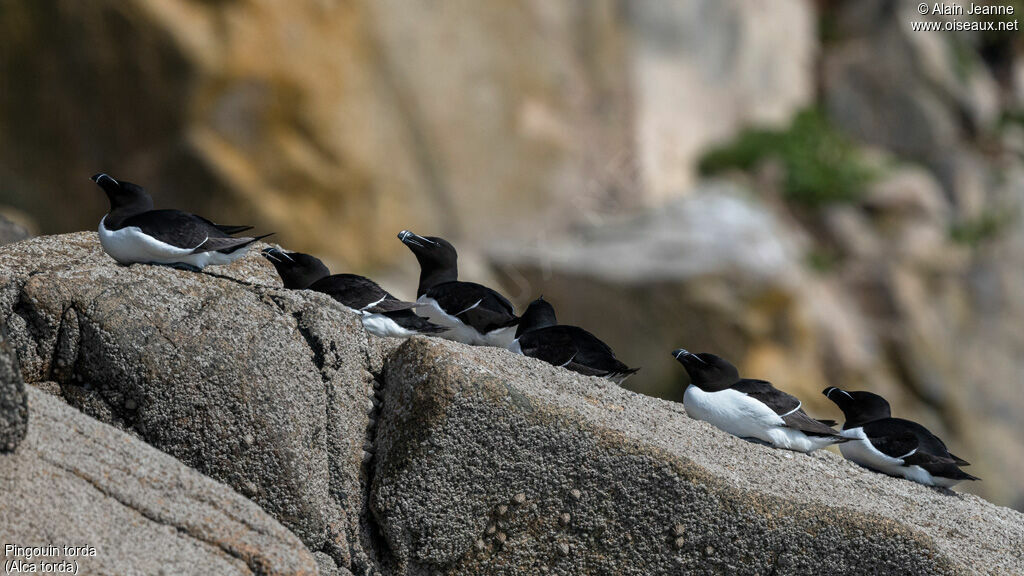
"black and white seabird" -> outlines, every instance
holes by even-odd
[[[922,484],[948,488],[964,480],[979,480],[959,468],[970,464],[950,453],[944,443],[923,426],[912,421],[892,417],[889,403],[879,395],[864,391],[848,392],[836,387],[828,387],[822,392],[842,410],[846,420],[840,433],[851,440],[841,445],[840,450],[844,457],[864,467],[890,475],[905,478]]]
[[[684,394],[684,408],[690,417],[706,421],[729,433],[742,438],[758,440],[776,447],[803,452],[809,452],[848,440],[829,427],[836,422],[813,419],[804,412],[798,399],[777,389],[768,381],[741,378],[736,367],[724,359],[709,353],[694,354],[684,349],[676,349],[672,354],[685,368],[691,381]]]
[[[511,345],[519,319],[514,313],[514,307],[505,297],[490,288],[475,283],[458,281],[457,253],[454,247],[442,238],[419,236],[409,231],[403,231],[397,236],[415,255],[421,267],[421,271],[417,293],[418,311],[431,321],[451,329],[440,337],[474,345],[485,345],[507,348]]]
[[[603,377],[619,384],[631,375],[637,372],[640,368],[630,368],[617,359],[609,346],[588,331],[572,325],[558,325],[553,306],[541,297],[529,305],[521,318],[510,351],[532,357],[585,375]]]
[[[437,325],[415,314],[412,310],[418,304],[399,300],[370,279],[355,274],[339,274],[331,275],[329,269],[319,259],[307,254],[283,251],[275,248],[265,248],[262,253],[275,267],[286,289],[306,289],[327,294],[350,310],[360,315],[363,325],[368,332],[377,336],[403,338],[418,334],[437,334],[447,329]]]
[[[90,178],[103,189],[110,201],[111,209],[101,220],[98,231],[101,244],[106,253],[122,264],[140,263],[161,264],[200,270],[209,265],[225,265],[243,257],[251,244],[270,235],[236,238],[231,236],[252,227],[218,225],[200,216],[177,210],[154,210],[152,199],[141,186],[125,181],[119,181],[102,172]]]

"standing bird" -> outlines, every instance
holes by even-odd
[[[209,265],[225,265],[243,257],[251,244],[270,235],[236,238],[232,235],[252,228],[249,226],[230,226],[218,225],[200,216],[177,210],[154,210],[151,197],[141,186],[125,181],[119,181],[101,172],[90,178],[103,189],[110,201],[111,209],[101,220],[98,231],[101,244],[105,252],[121,264],[143,263],[169,265],[173,267],[199,271]]]
[[[677,349],[672,353],[689,374],[691,382],[684,392],[684,408],[690,417],[706,421],[729,433],[742,438],[759,440],[775,447],[804,452],[809,452],[848,440],[829,427],[836,422],[813,419],[804,412],[798,399],[775,388],[767,381],[741,378],[736,367],[724,359],[709,353],[694,354],[684,349]]]
[[[968,462],[950,453],[943,442],[923,426],[912,421],[892,417],[889,403],[881,396],[865,391],[848,392],[836,387],[828,387],[822,392],[841,409],[846,419],[840,434],[852,441],[840,445],[840,451],[844,457],[864,467],[890,475],[905,478],[925,485],[949,488],[964,480],[980,480],[962,471],[959,466],[969,466]]]
[[[442,238],[419,236],[409,231],[403,231],[397,236],[415,255],[420,265],[421,271],[417,293],[420,312],[433,322],[451,329],[440,337],[474,345],[484,345],[507,348],[511,345],[515,333],[514,327],[519,321],[510,302],[498,292],[477,283],[458,281],[457,253],[454,247]]]
[[[560,366],[585,375],[602,377],[619,384],[631,375],[637,372],[640,368],[630,368],[618,360],[609,346],[589,332],[576,326],[558,325],[553,306],[541,297],[530,304],[522,316],[510,349],[514,352],[542,360],[556,366]]]
[[[355,274],[339,274],[331,275],[329,269],[319,259],[307,254],[283,251],[275,248],[265,248],[262,253],[275,267],[286,289],[306,289],[326,294],[360,316],[365,329],[376,336],[403,338],[418,334],[435,334],[446,331],[444,327],[433,324],[412,312],[417,304],[398,300],[370,279]]]

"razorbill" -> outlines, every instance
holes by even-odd
[[[415,314],[412,310],[418,304],[398,300],[370,279],[355,274],[339,274],[331,275],[329,269],[319,259],[307,254],[283,251],[275,248],[265,248],[262,253],[275,267],[286,289],[307,289],[326,294],[350,310],[360,315],[363,325],[368,332],[377,336],[405,338],[417,334],[437,334],[447,330]]]
[[[553,306],[541,297],[529,305],[521,318],[510,351],[542,360],[556,366],[560,366],[585,375],[603,377],[619,384],[631,375],[637,372],[640,368],[630,368],[618,360],[609,346],[589,332],[576,326],[558,325]]]
[[[767,381],[741,378],[736,367],[724,359],[709,353],[694,354],[684,349],[677,349],[671,354],[685,367],[691,382],[684,392],[684,408],[690,417],[706,421],[730,434],[767,443],[775,447],[803,452],[808,452],[848,440],[829,427],[836,422],[813,419],[804,412],[798,399],[775,388]]]
[[[864,467],[890,475],[905,478],[922,484],[948,488],[964,480],[979,480],[959,468],[970,464],[966,461],[950,453],[944,443],[923,426],[912,421],[892,417],[889,403],[881,396],[865,391],[848,392],[836,387],[828,387],[822,392],[839,407],[844,414],[846,420],[840,433],[851,441],[840,445],[840,451],[844,457]]]
[[[403,231],[397,236],[415,255],[420,265],[421,271],[417,293],[418,303],[422,306],[417,310],[434,323],[450,328],[442,337],[473,345],[486,345],[507,348],[511,345],[519,319],[514,313],[514,307],[505,297],[490,288],[475,283],[458,281],[457,262],[457,252],[451,244],[439,237],[421,237],[409,231]]]
[[[243,257],[251,244],[271,234],[255,237],[232,237],[232,235],[247,230],[252,227],[218,225],[200,216],[176,210],[154,210],[152,199],[141,186],[125,181],[119,181],[101,172],[90,178],[103,189],[111,204],[110,212],[101,219],[98,231],[101,244],[105,252],[121,264],[142,263],[170,265],[181,268],[200,270],[209,265],[225,265]]]

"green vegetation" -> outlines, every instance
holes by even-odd
[[[974,46],[965,41],[962,36],[951,34],[946,36],[948,49],[952,63],[953,70],[960,82],[967,82],[975,71],[979,64],[979,56]]]
[[[815,246],[807,253],[805,264],[812,270],[820,274],[825,274],[833,271],[842,261],[841,256],[834,250],[821,246]]]
[[[998,237],[1013,220],[1012,211],[987,211],[978,217],[964,221],[953,226],[950,231],[950,237],[954,242],[972,247],[976,247]]]
[[[811,109],[800,112],[786,130],[748,130],[743,132],[733,142],[705,153],[699,164],[699,171],[706,176],[733,170],[751,171],[767,160],[778,161],[785,171],[784,192],[787,199],[809,205],[819,205],[837,202],[848,202],[860,198],[865,188],[876,176],[875,170],[871,168],[856,145],[833,127],[819,110]]]
[[[1008,126],[1015,125],[1024,126],[1024,109],[1012,108],[1002,111],[998,120],[998,126],[1001,128],[1005,128]]]

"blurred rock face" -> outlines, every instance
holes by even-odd
[[[24,227],[0,214],[0,245],[10,244],[16,242],[29,238],[30,234]]]
[[[492,2],[265,0],[257,2],[170,0],[95,1],[17,0],[0,5],[0,76],[11,82],[0,96],[0,199],[36,216],[44,232],[94,228],[107,204],[87,177],[100,169],[150,187],[159,204],[183,206],[225,221],[254,220],[297,249],[322,253],[355,266],[387,263],[403,251],[391,237],[401,228],[416,227],[460,239],[466,244],[543,229],[558,230],[582,215],[606,213],[680,194],[691,179],[693,159],[705,143],[726,137],[745,120],[782,121],[810,95],[814,29],[809,8],[794,0],[755,10],[736,0],[660,3],[510,1]]]
[[[734,359],[749,353],[788,350],[790,369],[801,363],[800,358],[814,342],[808,338],[807,320],[800,317],[799,291],[807,278],[801,264],[803,238],[787,229],[785,225],[736,186],[720,184],[700,187],[692,193],[642,217],[586,230],[576,238],[524,247],[507,246],[497,250],[492,258],[506,285],[528,287],[521,297],[538,290],[554,305],[561,323],[583,325],[609,343],[623,362],[643,369],[627,383],[652,394],[682,400],[681,370],[668,353],[677,346],[700,351],[716,350]],[[786,369],[787,377],[797,372]]]

